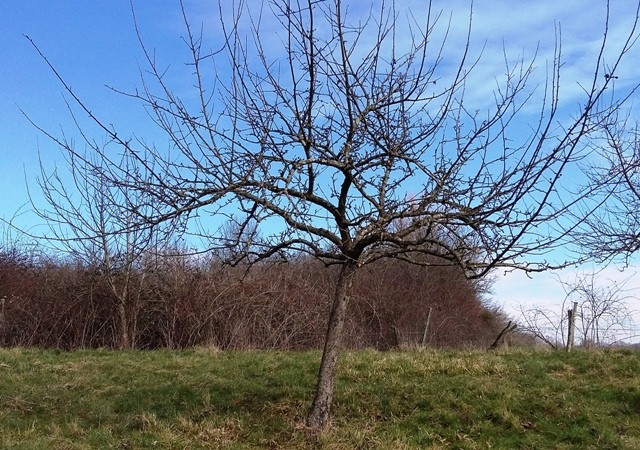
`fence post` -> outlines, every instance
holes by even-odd
[[[396,345],[399,349],[400,348],[402,344],[401,339],[400,331],[397,326],[393,325],[393,329],[396,341]]]
[[[489,346],[488,350],[494,350],[501,346],[504,342],[505,338],[511,333],[515,331],[517,327],[517,323],[513,323],[510,320],[507,325],[504,327],[490,347]]]
[[[568,310],[568,331],[566,351],[569,352],[571,351],[574,345],[575,327],[575,318],[577,310],[578,303],[573,301],[573,308]]]
[[[426,321],[422,338],[421,346],[424,347],[426,346],[427,340],[428,331],[432,313],[432,307],[429,307],[428,313]]]
[[[0,345],[1,347],[4,339],[5,319],[5,306],[7,297],[6,296],[2,296],[1,298],[0,296]]]

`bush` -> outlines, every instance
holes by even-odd
[[[197,346],[211,346],[224,349],[301,349],[319,348],[323,343],[333,289],[334,267],[326,267],[317,261],[302,256],[288,263],[264,262],[251,268],[225,266],[213,257],[209,261],[169,253],[141,262],[128,282],[140,288],[134,300],[128,305],[134,346],[138,348],[183,348]],[[354,279],[353,294],[343,344],[349,348],[371,347],[381,349],[421,343],[428,314],[431,309],[430,325],[425,339],[428,345],[441,347],[488,346],[505,322],[501,311],[483,304],[486,286],[466,279],[458,268],[443,266],[419,266],[396,260],[381,260],[361,269]],[[5,346],[35,346],[68,349],[118,346],[118,318],[115,299],[107,282],[118,283],[118,277],[107,280],[98,266],[88,266],[81,261],[47,258],[34,258],[16,249],[0,252],[0,343]]]

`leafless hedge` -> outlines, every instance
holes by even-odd
[[[288,263],[266,263],[252,268],[224,266],[214,260],[196,260],[183,256],[165,255],[143,263],[135,272],[135,285],[140,286],[140,294],[130,306],[132,345],[137,348],[182,348],[194,346],[212,346],[223,349],[307,349],[322,347],[335,277],[332,269],[307,258]],[[495,336],[503,322],[502,313],[483,304],[482,298],[485,288],[477,282],[466,280],[459,269],[451,267],[422,267],[388,259],[368,266],[356,276],[344,344],[349,348],[373,347],[381,349],[421,342],[429,308],[432,314],[426,343],[435,346],[486,346]],[[4,346],[35,346],[68,349],[118,346],[118,317],[115,300],[99,267],[88,267],[80,262],[38,257],[13,249],[0,252],[0,344]]]

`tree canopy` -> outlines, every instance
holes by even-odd
[[[590,185],[569,196],[564,174],[588,154],[590,138],[615,117],[625,99],[606,95],[614,82],[618,65],[635,41],[637,20],[612,60],[606,23],[591,82],[584,87],[578,111],[571,117],[560,113],[562,50],[559,36],[553,58],[547,64],[546,83],[535,97],[529,83],[535,68],[534,61],[505,59],[505,76],[496,80],[491,100],[479,109],[467,99],[482,57],[470,53],[472,17],[470,13],[464,46],[453,49],[447,45],[449,23],[428,4],[411,12],[399,2],[377,2],[364,17],[352,18],[347,1],[277,1],[219,5],[220,18],[218,32],[209,35],[192,23],[183,7],[186,50],[192,88],[185,94],[184,85],[175,85],[135,26],[146,61],[139,89],[121,94],[142,103],[169,144],[148,143],[139,135],[123,136],[85,104],[53,64],[42,55],[75,102],[75,114],[86,113],[110,140],[102,146],[80,129],[92,157],[64,138],[43,130],[94,176],[124,193],[123,217],[132,217],[126,228],[153,228],[170,221],[189,228],[189,222],[207,215],[225,218],[225,232],[204,232],[210,248],[225,249],[234,263],[302,252],[340,266],[316,395],[307,423],[318,428],[328,423],[340,339],[353,274],[362,266],[381,258],[401,258],[417,264],[450,264],[460,266],[468,277],[480,277],[499,267],[537,271],[573,263],[548,259],[548,252],[567,242],[580,219],[573,221],[576,205],[594,191]],[[135,165],[119,165],[118,153]]]

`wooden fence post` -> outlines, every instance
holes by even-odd
[[[421,347],[425,347],[427,342],[427,338],[432,312],[432,307],[429,307],[428,313],[426,321],[422,338]]]
[[[573,308],[568,310],[568,331],[566,351],[569,352],[573,349],[574,344],[575,328],[575,315],[576,317],[578,302],[573,302]]]
[[[393,329],[396,341],[396,347],[400,348],[402,344],[401,335],[400,336],[400,331],[397,326],[393,325]]]
[[[498,348],[503,344],[506,337],[515,331],[517,327],[517,323],[513,323],[510,320],[507,325],[504,327],[490,347],[489,346],[488,350],[494,350]]]
[[[3,338],[4,340],[5,318],[5,308],[7,296],[3,296],[1,297],[0,298],[0,346],[2,343]]]

